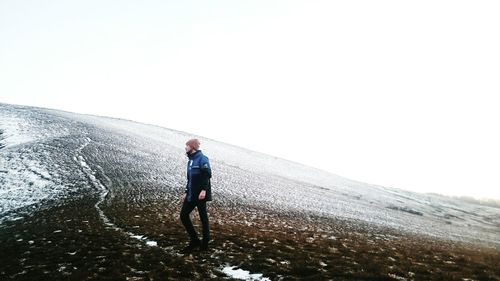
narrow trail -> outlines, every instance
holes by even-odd
[[[99,199],[94,206],[95,206],[101,220],[107,228],[114,230],[126,235],[131,238],[139,241],[151,247],[156,247],[162,250],[168,254],[180,257],[185,255],[175,250],[173,246],[164,247],[158,246],[157,241],[151,240],[146,236],[131,232],[119,227],[108,218],[100,206],[103,204],[110,191],[109,190],[113,185],[112,181],[105,173],[103,168],[99,165],[95,165],[102,177],[106,181],[105,185],[101,180],[96,177],[97,172],[90,167],[82,152],[93,140],[87,136],[84,143],[76,149],[76,153],[74,159],[79,165],[92,184],[99,192]],[[257,280],[266,281],[270,279],[262,276],[262,274],[252,274],[248,271],[238,268],[227,263],[220,265],[215,269],[225,274],[230,277],[238,278],[243,278],[247,280]],[[216,252],[211,255],[212,258],[218,253]]]
[[[105,201],[107,196],[109,193],[109,188],[112,187],[112,182],[110,178],[106,175],[101,167],[97,165],[97,169],[99,169],[100,173],[105,180],[107,185],[103,184],[101,180],[96,177],[96,171],[91,168],[88,164],[85,158],[82,153],[82,150],[89,145],[93,141],[87,137],[84,144],[81,145],[76,151],[76,155],[74,159],[80,166],[82,170],[87,176],[92,184],[99,192],[99,200],[96,202],[95,207],[98,212],[99,216],[101,220],[106,226],[106,227],[123,233],[134,239],[138,240],[144,243],[149,246],[158,246],[157,242],[153,240],[148,239],[146,236],[137,234],[123,229],[114,224],[105,214],[100,205]],[[166,251],[169,249],[163,249]]]

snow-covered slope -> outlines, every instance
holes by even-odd
[[[103,185],[108,188],[112,186],[108,200],[128,192],[128,196],[137,199],[162,196],[174,198],[182,192],[185,181],[185,165],[184,144],[187,139],[195,136],[187,133],[120,119],[83,115],[47,109],[0,104],[0,221],[14,219],[20,214],[28,213],[79,195],[80,191],[95,187],[88,181],[91,176],[100,177]],[[243,203],[271,206],[282,212],[297,211],[307,214],[315,214],[362,222],[371,225],[386,226],[405,231],[455,239],[500,245],[500,210],[496,208],[471,204],[440,196],[420,194],[358,182],[303,165],[196,135],[201,140],[204,153],[210,158],[213,168],[213,198],[229,207]],[[163,187],[161,191],[149,189],[137,182],[155,183]],[[82,165],[89,165],[89,173]],[[134,185],[133,191],[127,187]]]

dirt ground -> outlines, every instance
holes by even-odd
[[[494,247],[461,243],[425,236],[419,236],[357,222],[316,216],[302,213],[275,213],[272,209],[248,205],[230,206],[217,202],[208,202],[211,236],[210,251],[183,254],[179,251],[188,243],[188,237],[179,219],[180,202],[146,201],[134,204],[116,199],[105,204],[102,209],[118,229],[103,224],[95,207],[98,193],[75,197],[60,204],[37,212],[32,216],[2,224],[0,231],[0,280],[9,280],[232,280],[220,270],[226,265],[237,266],[252,273],[260,273],[272,280],[500,280],[500,251]],[[158,246],[148,246],[143,241],[131,238],[127,232],[144,235],[157,242]],[[201,226],[196,210],[190,215],[197,230],[201,236]]]

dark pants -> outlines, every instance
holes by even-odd
[[[202,223],[203,239],[204,241],[208,242],[210,238],[209,229],[209,224],[208,215],[206,209],[206,201],[200,202],[190,202],[184,201],[180,214],[180,218],[190,237],[191,241],[199,240],[198,236],[190,219],[190,213],[196,206]]]

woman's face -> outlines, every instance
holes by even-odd
[[[190,152],[192,150],[191,146],[187,145],[186,146],[185,148],[186,152]]]

